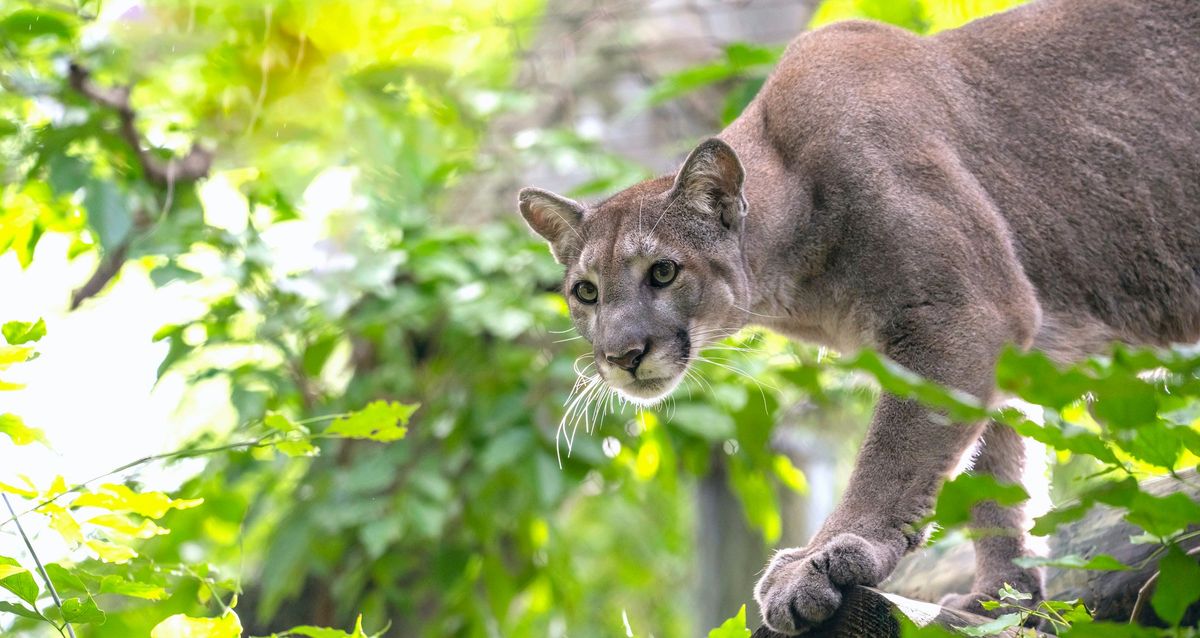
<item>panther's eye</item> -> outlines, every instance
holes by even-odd
[[[587,304],[595,304],[598,298],[598,289],[594,284],[588,281],[580,281],[574,285],[572,291],[575,297],[581,302]]]
[[[656,287],[664,287],[672,283],[677,274],[678,267],[675,262],[668,260],[662,260],[653,264],[650,270],[650,284]]]

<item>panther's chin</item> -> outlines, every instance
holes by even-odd
[[[681,372],[675,375],[648,379],[634,379],[621,385],[613,384],[610,380],[610,385],[621,397],[634,404],[641,407],[651,407],[665,399],[680,383],[685,375]]]

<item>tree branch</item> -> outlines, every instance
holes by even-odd
[[[148,150],[136,128],[137,113],[130,104],[130,88],[126,86],[105,88],[92,81],[90,71],[77,62],[71,61],[69,68],[69,84],[75,91],[96,104],[116,111],[121,121],[120,135],[135,151],[147,180],[165,186],[181,181],[196,181],[206,176],[211,168],[213,152],[195,143],[182,159],[171,159],[165,162],[155,156]]]
[[[120,121],[120,136],[134,151],[146,180],[167,189],[166,203],[163,207],[163,215],[167,212],[177,182],[194,182],[208,175],[214,157],[213,152],[195,143],[183,158],[173,158],[165,162],[156,156],[143,141],[136,127],[137,114],[130,102],[130,90],[129,86],[103,87],[92,81],[90,70],[73,60],[69,67],[68,81],[71,88],[96,105],[117,111]],[[86,300],[100,293],[119,272],[126,260],[134,238],[153,224],[153,218],[140,209],[135,216],[133,229],[119,245],[108,251],[86,283],[72,294],[70,309],[75,310]]]

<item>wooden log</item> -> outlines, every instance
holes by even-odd
[[[965,542],[951,547],[934,547],[906,557],[892,576],[880,586],[891,593],[864,587],[855,587],[846,592],[843,604],[833,618],[806,636],[817,638],[899,638],[898,613],[923,626],[930,623],[951,627],[981,624],[989,619],[921,601],[936,601],[946,594],[969,591],[974,576],[974,555],[971,543]],[[1136,620],[1144,625],[1162,625],[1147,602],[1154,585],[1146,586],[1157,571],[1157,559],[1150,559],[1159,545],[1130,543],[1130,538],[1141,533],[1140,529],[1123,520],[1123,511],[1097,505],[1081,520],[1061,526],[1050,540],[1050,556],[1080,555],[1086,559],[1099,554],[1108,554],[1138,569],[1110,572],[1049,568],[1046,572],[1046,595],[1053,600],[1083,600],[1097,619],[1124,622],[1130,619],[1139,595],[1144,599]],[[1143,489],[1160,496],[1179,491],[1200,502],[1200,478],[1195,471],[1180,472],[1181,480],[1161,476],[1142,482]],[[1188,610],[1184,622],[1189,625],[1200,621],[1199,603]],[[785,638],[760,626],[753,638]],[[1200,551],[1199,536],[1180,543],[1184,549]]]
[[[919,626],[937,625],[948,628],[980,625],[992,619],[925,602],[912,600],[871,588],[858,586],[847,591],[842,605],[830,620],[806,634],[806,638],[898,638],[900,634],[900,616]],[[753,634],[753,638],[787,638],[761,625]],[[1009,637],[1018,635],[1010,631],[998,635]]]

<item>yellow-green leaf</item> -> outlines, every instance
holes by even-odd
[[[165,600],[168,596],[168,592],[162,587],[150,584],[126,580],[120,576],[114,575],[108,575],[101,580],[100,593],[105,594],[113,594],[149,600]]]
[[[362,627],[362,617],[360,613],[357,619],[353,633],[348,633],[342,630],[308,625],[294,627],[282,633],[284,635],[291,635],[304,636],[310,638],[374,638],[365,633]]]
[[[375,401],[359,411],[335,420],[325,432],[347,438],[367,439],[385,442],[393,441],[403,438],[407,432],[406,426],[411,416],[419,406],[418,404],[403,404],[396,402]]]
[[[129,561],[138,555],[136,551],[132,548],[101,540],[88,540],[86,543],[87,547],[93,551],[99,559],[105,562],[121,564]]]
[[[274,445],[279,451],[290,457],[312,457],[319,455],[319,449],[313,445],[310,441],[305,438],[301,438],[293,439],[289,438],[278,442]]]
[[[12,345],[18,345],[30,342],[36,342],[46,335],[46,327],[43,319],[39,318],[36,322],[31,322],[11,321],[4,324],[0,327],[0,331],[8,343]]]
[[[85,624],[90,623],[103,624],[106,619],[104,612],[98,608],[94,600],[89,596],[85,598],[71,598],[62,600],[61,607],[63,619],[68,622],[75,624]]]
[[[53,503],[42,506],[41,511],[50,517],[50,527],[60,534],[71,546],[77,546],[83,542],[83,537],[81,527],[68,510]]]
[[[7,345],[5,346],[0,346],[0,370],[4,370],[10,367],[14,364],[23,362],[27,360],[34,350],[33,346],[17,345]]]
[[[803,471],[796,467],[788,456],[781,454],[777,454],[774,459],[773,465],[776,474],[785,485],[794,491],[803,494],[807,493],[808,489],[807,481]]]
[[[34,604],[39,596],[40,591],[31,573],[22,567],[18,561],[6,556],[0,556],[0,565],[19,568],[0,579],[0,587],[11,592],[26,602]]]
[[[746,613],[745,604],[739,610],[738,614],[724,622],[721,626],[710,631],[707,638],[749,638],[751,632],[746,626]]]
[[[118,514],[108,514],[94,517],[87,522],[91,524],[107,528],[124,535],[141,539],[145,539],[160,535],[168,534],[170,530],[160,526],[149,519],[144,519],[139,522],[135,522],[130,517]]]
[[[28,445],[35,442],[39,442],[47,444],[43,431],[39,429],[27,426],[20,417],[7,413],[5,414],[0,414],[0,434],[5,434],[18,446]]]
[[[0,492],[5,492],[18,495],[30,499],[37,497],[38,491],[30,479],[23,475],[19,477],[25,482],[28,487],[23,488],[0,481]]]
[[[73,507],[95,507],[118,512],[132,512],[153,519],[160,518],[172,509],[186,509],[200,505],[204,499],[173,499],[161,492],[136,492],[126,486],[118,484],[105,484],[100,487],[100,491],[80,495],[73,503]]]
[[[240,638],[242,631],[242,626],[238,617],[234,611],[228,610],[224,615],[218,618],[196,618],[181,614],[172,615],[151,629],[150,638]]]
[[[300,431],[301,432],[307,432],[307,428],[294,422],[284,415],[277,413],[271,413],[266,416],[263,421],[264,425],[270,429],[285,433]]]

